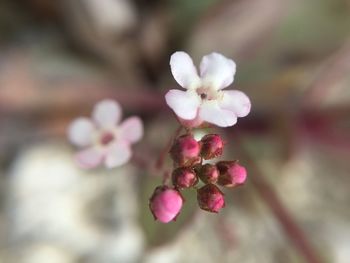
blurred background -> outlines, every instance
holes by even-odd
[[[208,262],[287,263],[350,262],[350,0],[203,0],[199,1],[177,0],[15,0],[0,0],[0,262],[11,263],[93,263],[136,262],[147,263]],[[252,111],[248,117],[240,119],[236,126],[223,130],[212,130],[225,136],[227,143],[224,159],[237,159],[248,168],[248,181],[243,188],[225,190],[227,207],[217,215],[198,210],[195,191],[185,191],[186,204],[177,222],[163,225],[154,221],[148,209],[148,200],[153,190],[162,180],[154,164],[178,125],[170,109],[166,107],[163,95],[171,88],[178,87],[169,70],[169,57],[175,50],[184,50],[192,56],[197,65],[203,55],[216,51],[234,59],[237,64],[237,73],[232,87],[243,91],[252,99]],[[139,115],[145,122],[145,138],[134,146],[134,160],[125,166],[110,170],[83,171],[76,166],[72,159],[75,149],[66,140],[66,129],[71,120],[79,116],[89,116],[94,104],[103,98],[115,98],[123,106],[124,116]]]

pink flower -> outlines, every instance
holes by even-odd
[[[167,223],[175,219],[178,214],[179,214],[183,204],[183,199],[179,191],[172,189],[167,186],[158,186],[155,190],[151,198],[149,203],[150,209],[154,216],[155,220],[158,220],[163,223]]]
[[[68,137],[71,142],[77,146],[84,149],[76,154],[76,160],[79,166],[83,168],[93,168],[103,163],[108,168],[116,167],[126,163],[130,160],[132,153],[130,145],[140,140],[143,135],[143,125],[141,119],[135,116],[128,118],[119,125],[122,113],[121,107],[116,101],[110,100],[104,100],[97,103],[93,110],[91,119],[83,117],[78,118],[71,123],[68,129]]]
[[[250,112],[251,104],[249,98],[242,92],[237,90],[221,91],[233,82],[236,69],[236,64],[231,60],[218,53],[212,53],[203,57],[200,66],[200,76],[198,76],[197,71],[190,56],[186,52],[176,52],[171,56],[170,63],[171,69],[173,76],[179,85],[186,89],[186,91],[173,89],[168,92],[165,97],[167,103],[181,120],[183,120],[184,125],[198,126],[205,122],[213,124],[222,127],[227,127],[232,126],[237,122],[237,118],[246,116]]]

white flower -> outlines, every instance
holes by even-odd
[[[232,126],[237,123],[237,118],[246,116],[250,112],[251,104],[249,99],[243,92],[236,90],[222,91],[233,82],[236,69],[236,64],[231,60],[218,53],[212,53],[203,57],[200,66],[200,76],[198,76],[197,71],[190,56],[184,52],[176,52],[171,56],[170,63],[171,70],[173,76],[179,85],[186,89],[186,91],[172,89],[165,95],[166,101],[169,106],[184,123],[195,123],[194,127],[204,122],[211,123],[221,127],[227,127]]]
[[[76,159],[79,165],[83,168],[94,168],[103,162],[107,168],[115,167],[124,164],[130,160],[132,154],[130,145],[140,140],[143,135],[143,125],[141,119],[135,116],[125,119],[119,126],[122,112],[120,105],[116,102],[112,100],[103,100],[95,105],[93,110],[91,119],[83,117],[78,118],[71,123],[68,129],[68,138],[75,145],[84,149],[76,154]]]

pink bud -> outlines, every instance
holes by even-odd
[[[182,188],[188,188],[193,186],[197,184],[198,182],[198,178],[193,169],[192,168],[184,167],[180,167],[176,169],[175,169],[172,174],[172,181],[174,186],[181,189]]]
[[[150,200],[149,206],[155,220],[158,220],[163,223],[167,223],[173,220],[175,220],[181,209],[183,204],[183,198],[178,190],[172,189],[167,186],[158,186],[155,190]]]
[[[209,134],[204,136],[201,140],[202,147],[201,148],[201,155],[204,159],[208,160],[209,159],[215,158],[221,155],[223,151],[224,144],[222,138],[217,134]]]
[[[170,151],[171,156],[175,163],[179,164],[181,166],[190,166],[200,161],[199,152],[200,154],[200,146],[198,142],[194,139],[192,135],[183,135],[176,139]]]
[[[226,187],[232,187],[243,184],[246,181],[247,175],[246,169],[242,166],[239,165],[237,161],[221,161],[216,164],[216,165],[220,173],[218,180],[218,184],[219,184]]]
[[[216,183],[217,180],[219,176],[219,172],[216,166],[211,164],[207,164],[209,163],[202,165],[197,165],[195,168],[197,174],[204,183]]]
[[[200,208],[209,212],[218,213],[220,209],[224,207],[225,205],[224,195],[220,190],[218,187],[213,184],[208,184],[197,190],[197,197],[198,203]]]

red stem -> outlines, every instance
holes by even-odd
[[[173,142],[175,139],[180,133],[183,127],[180,125],[177,129],[172,137],[171,136],[168,142],[161,152],[156,162],[155,167],[158,171],[162,170],[162,168],[163,168],[166,156],[169,152]]]

